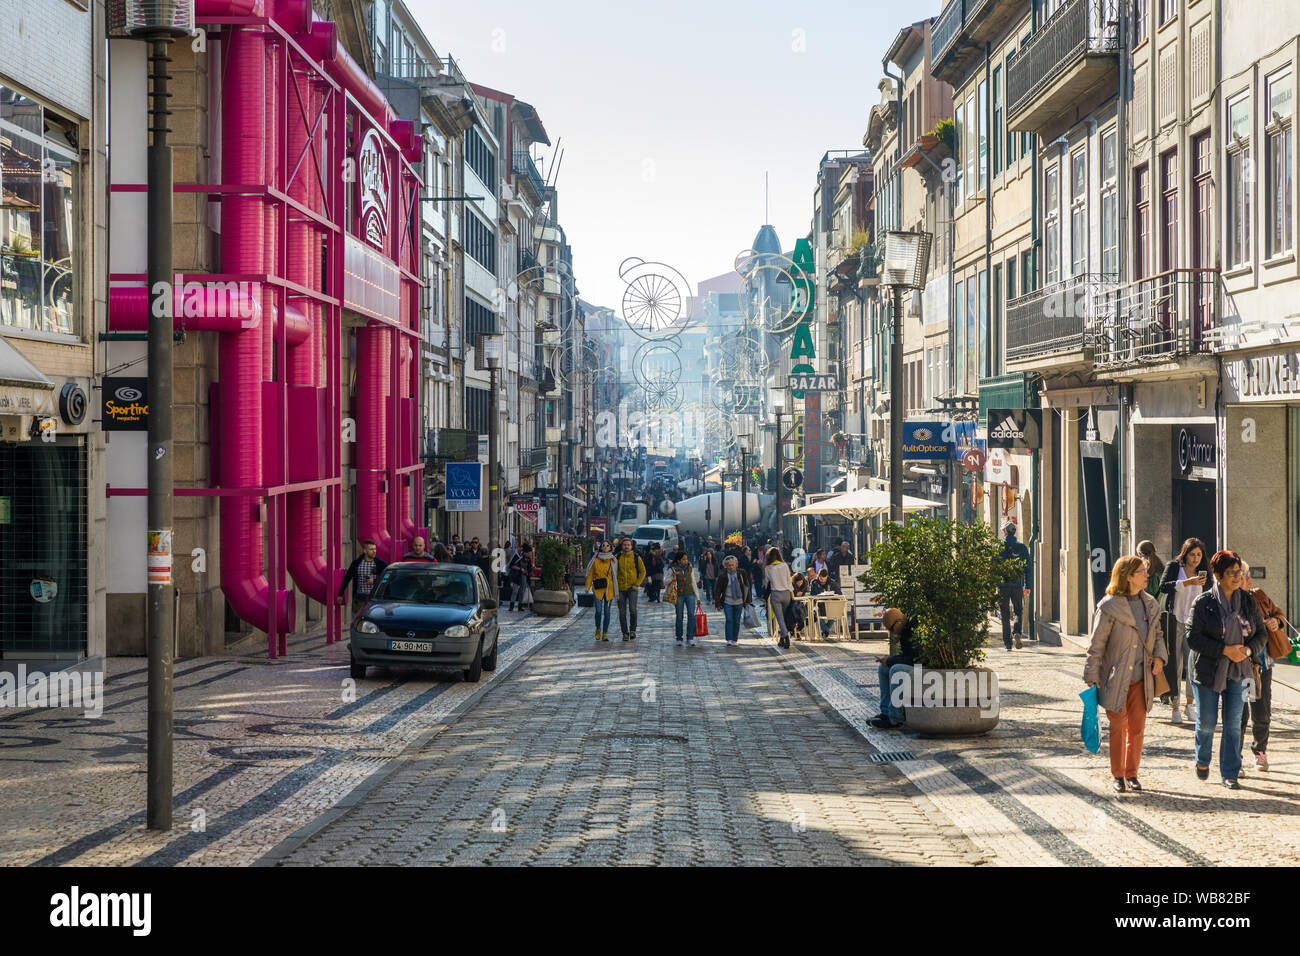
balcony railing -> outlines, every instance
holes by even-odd
[[[545,186],[545,182],[532,158],[527,150],[517,149],[513,153],[513,172],[528,179],[539,196],[541,195]]]
[[[931,42],[932,57],[935,62],[940,61],[955,41],[960,31],[962,24],[964,4],[965,0],[950,0],[932,27]]]
[[[1112,367],[1164,361],[1180,356],[1211,352],[1217,311],[1215,306],[1219,285],[1219,272],[1213,269],[1174,269],[1101,292],[1095,298],[1094,317],[1088,327],[1088,337],[1097,367]]]
[[[1008,302],[1006,313],[1006,359],[1011,362],[1081,351],[1086,347],[1086,330],[1098,314],[1095,310],[1101,293],[1114,287],[1117,277],[1097,274],[1085,274],[1021,296]]]
[[[521,450],[520,470],[525,473],[535,473],[546,468],[547,462],[547,449],[544,445],[538,447],[528,448]]]
[[[1116,53],[1119,48],[1118,0],[1069,0],[1040,29],[1029,38],[1007,71],[1008,116],[1014,115],[1067,69],[1088,54]]]

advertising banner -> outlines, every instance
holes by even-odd
[[[478,462],[448,462],[445,467],[445,485],[446,489],[445,506],[447,511],[480,511],[484,509],[483,494],[484,488],[483,478],[484,466]]]

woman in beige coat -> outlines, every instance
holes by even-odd
[[[1167,650],[1160,622],[1159,604],[1146,590],[1148,571],[1141,557],[1126,556],[1119,559],[1113,569],[1110,583],[1094,614],[1091,638],[1083,678],[1091,686],[1097,686],[1099,703],[1106,709],[1109,724],[1110,758],[1114,789],[1118,792],[1142,790],[1137,775],[1141,756],[1146,718],[1154,697],[1155,674],[1161,671],[1167,658]]]

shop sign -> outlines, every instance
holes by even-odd
[[[1041,448],[1042,413],[1040,409],[989,409],[987,413],[988,417],[988,445],[990,449],[996,448],[1026,450]]]
[[[144,377],[105,377],[102,381],[102,396],[101,423],[104,431],[147,431],[149,406],[148,391],[148,379]]]
[[[1264,401],[1300,397],[1300,353],[1290,352],[1233,361],[1227,364],[1227,377],[1236,382],[1239,401]]]
[[[1215,474],[1217,462],[1215,427],[1210,425],[1179,427],[1176,439],[1176,477],[1181,477],[1191,474]]]
[[[479,462],[448,462],[445,466],[445,507],[447,511],[483,511],[483,480],[484,466]]]
[[[377,130],[371,129],[363,139],[358,155],[358,167],[361,193],[360,208],[360,232],[371,245],[383,249],[387,232],[389,196],[389,176],[381,139]]]
[[[986,461],[985,453],[981,450],[977,448],[970,448],[965,451],[961,459],[964,468],[973,474],[978,473],[984,468]]]
[[[950,421],[927,421],[925,422],[904,422],[902,429],[902,459],[907,460],[951,460],[955,446],[955,440]]]
[[[837,391],[838,385],[837,375],[825,374],[789,374],[787,378],[787,386],[792,392],[799,393],[812,391],[819,392]]]
[[[984,475],[986,483],[997,485],[1008,485],[1013,484],[1013,469],[1009,462],[1009,457],[1005,449],[993,448],[989,452],[985,466]]]

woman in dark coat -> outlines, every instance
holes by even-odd
[[[1211,558],[1210,567],[1215,579],[1214,587],[1196,597],[1186,640],[1191,650],[1190,671],[1196,697],[1198,718],[1195,738],[1196,774],[1202,780],[1208,779],[1216,723],[1222,706],[1222,729],[1219,763],[1223,784],[1230,789],[1237,789],[1241,763],[1242,711],[1248,680],[1259,686],[1253,674],[1252,659],[1261,656],[1267,646],[1267,631],[1256,600],[1244,587],[1244,572],[1240,558],[1235,552],[1220,550]]]
[[[1185,715],[1180,703],[1185,700],[1187,720],[1194,720],[1194,701],[1187,662],[1186,629],[1190,619],[1192,603],[1201,592],[1209,589],[1213,582],[1209,577],[1206,566],[1206,547],[1199,538],[1189,538],[1183,544],[1177,557],[1165,567],[1160,579],[1158,593],[1164,615],[1163,630],[1169,654],[1165,667],[1165,676],[1171,690],[1169,696],[1172,709],[1171,718],[1174,723],[1181,723]],[[1180,698],[1180,684],[1185,694]]]

